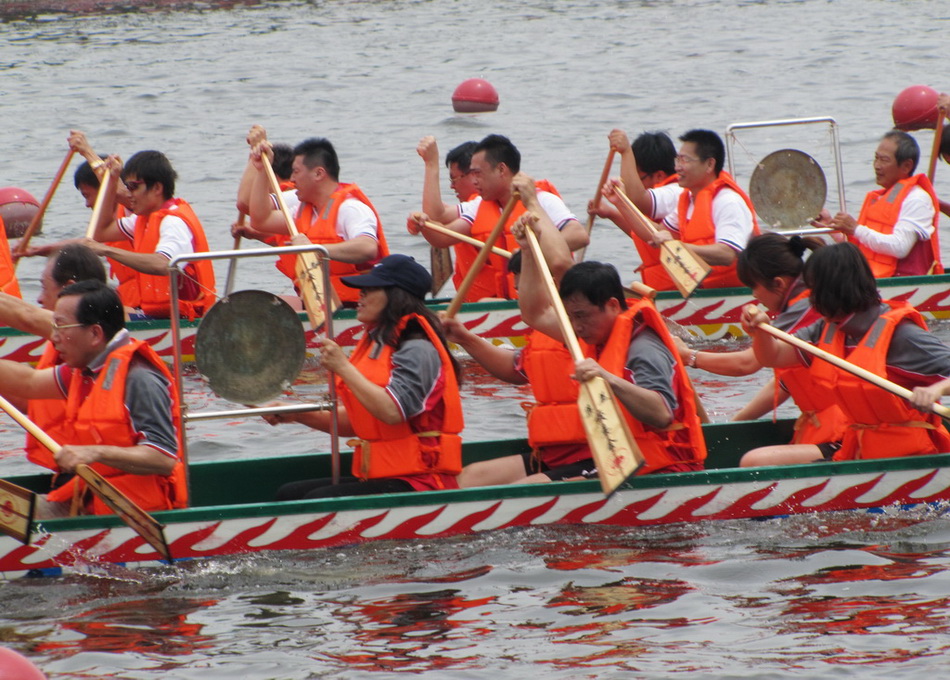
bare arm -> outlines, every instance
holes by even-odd
[[[321,364],[333,373],[341,378],[357,400],[368,410],[371,415],[386,424],[394,425],[405,421],[402,411],[389,392],[383,387],[372,382],[357,369],[347,358],[340,347],[330,339],[323,339],[321,350]]]
[[[250,155],[249,162],[254,168],[256,172],[248,199],[248,214],[252,228],[260,232],[271,234],[289,235],[286,219],[281,211],[275,206],[271,197],[271,188],[269,179],[263,166],[262,155],[266,153],[272,159],[272,153],[269,143],[265,141],[255,146]]]
[[[776,395],[776,381],[774,375],[753,397],[744,407],[733,416],[732,421],[738,421],[753,420],[761,418],[771,411],[772,411],[774,406],[784,403],[791,395],[779,386],[778,391],[778,395]]]
[[[364,235],[338,243],[324,245],[333,260],[357,264],[371,261],[377,258],[379,250],[379,245],[377,240]]]
[[[110,156],[105,160],[105,165],[110,171],[109,179],[104,188],[100,186],[100,191],[105,191],[104,199],[98,221],[93,232],[92,238],[97,242],[118,241],[123,240],[127,237],[122,233],[115,219],[116,207],[116,193],[123,166],[121,160],[115,156]]]
[[[170,475],[178,460],[151,446],[141,445],[126,447],[103,445],[66,445],[54,456],[58,465],[64,472],[73,472],[79,464],[101,463],[132,474],[143,475]]]
[[[608,384],[613,392],[623,405],[636,420],[655,428],[663,428],[669,426],[672,422],[672,414],[666,400],[659,393],[636,385],[622,377],[614,375],[602,367],[593,358],[586,358],[576,364],[575,369],[575,378],[582,382],[597,376],[602,377]]]
[[[685,247],[710,265],[717,266],[727,266],[733,264],[737,257],[736,251],[731,247],[722,243],[715,243],[706,245],[684,244]]]
[[[779,340],[758,327],[762,323],[771,323],[768,315],[756,306],[749,304],[742,309],[741,322],[743,329],[753,340],[752,348],[758,361],[764,366],[773,367],[787,367],[801,365],[796,350],[790,345]]]
[[[627,195],[645,215],[651,215],[653,208],[652,198],[641,180],[635,157],[627,134],[623,130],[613,129],[609,135],[610,147],[617,152],[621,160],[621,179],[627,190]]]
[[[495,345],[467,329],[456,317],[449,318],[444,315],[440,316],[447,338],[467,351],[470,356],[495,377],[506,382],[519,385],[528,383],[525,376],[515,369],[515,352]]]
[[[82,244],[87,246],[98,255],[109,257],[137,271],[150,275],[163,276],[168,274],[170,259],[161,253],[140,253],[111,246],[84,238]]]
[[[320,431],[329,432],[331,428],[332,413],[326,410],[295,413],[281,413],[262,416],[269,424],[274,425],[286,423],[299,423]],[[354,436],[355,432],[352,427],[345,407],[339,404],[337,408],[338,418],[338,433],[342,436]],[[277,406],[288,405],[290,402],[272,402],[267,406]]]
[[[758,361],[752,348],[728,352],[710,352],[693,350],[680,339],[673,337],[681,358],[686,365],[718,375],[731,376],[744,376],[754,374],[763,367]]]
[[[38,370],[30,366],[9,360],[0,360],[0,391],[4,396],[23,399],[63,399],[64,397],[55,380],[53,368]]]
[[[457,206],[447,204],[442,201],[439,176],[440,172],[439,152],[435,138],[431,136],[426,136],[418,143],[417,152],[425,164],[422,203],[422,211],[435,221],[442,223],[448,223],[454,221],[458,216]]]
[[[428,218],[426,213],[413,212],[407,220],[407,231],[411,234],[421,234],[433,247],[442,248],[457,245],[460,241],[447,235],[426,228],[422,225]],[[471,224],[464,219],[458,218],[443,226],[448,229],[466,236],[471,236]]]
[[[0,292],[0,324],[48,339],[52,332],[52,323],[53,315],[51,311],[30,304],[19,298]]]

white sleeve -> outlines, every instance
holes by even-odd
[[[465,220],[471,224],[473,223],[482,199],[479,195],[475,199],[461,203],[458,207],[459,217]]]
[[[574,215],[567,207],[561,198],[552,193],[541,191],[537,196],[539,203],[556,227],[560,230],[569,222],[577,219]]]
[[[292,215],[296,218],[300,208],[301,202],[298,197],[295,188],[287,191],[282,192],[282,196],[285,204],[286,204],[291,215]],[[273,208],[279,211],[280,207],[275,194],[270,194]]]
[[[908,194],[902,204],[898,219],[891,234],[884,234],[863,225],[858,226],[853,233],[857,241],[876,252],[900,258],[907,257],[918,240],[926,240],[932,236],[935,211],[930,195],[920,187],[914,187]]]
[[[335,227],[338,235],[345,240],[350,240],[362,236],[368,236],[378,241],[378,222],[372,209],[360,200],[353,198],[347,198],[340,206]]]
[[[194,245],[191,231],[185,222],[177,216],[167,215],[162,219],[159,229],[159,240],[155,252],[163,255],[171,259],[176,256],[194,253]]]
[[[134,233],[137,216],[133,214],[125,216],[116,220],[117,225],[120,230],[129,241],[134,241]]]
[[[665,186],[651,188],[647,190],[652,199],[653,205],[651,214],[647,216],[658,222],[663,220],[668,216],[677,212],[680,194],[686,190],[675,183],[664,185]]]
[[[712,216],[715,227],[715,243],[723,243],[737,251],[744,250],[753,233],[753,217],[744,199],[732,189],[724,188],[717,193],[713,200],[712,207]]]

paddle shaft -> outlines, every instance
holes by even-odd
[[[940,154],[940,148],[942,140],[944,126],[943,122],[947,112],[941,108],[938,111],[938,118],[935,128],[931,155],[928,172],[928,177],[933,183],[937,164]]]
[[[813,345],[795,336],[780,330],[769,324],[762,323],[758,327],[773,336],[804,351],[824,360],[897,396],[909,400],[912,396],[912,391],[848,361]],[[936,402],[933,406],[934,412],[944,418],[950,418],[950,408]]]
[[[226,298],[232,292],[235,278],[237,258],[232,258],[229,263],[224,294]],[[237,224],[240,229],[245,226],[246,214],[240,211]],[[234,237],[234,242],[233,249],[239,251],[242,239],[240,234]]]
[[[592,203],[595,206],[599,204],[603,187],[607,180],[612,166],[615,153],[615,149],[610,149],[596,188]],[[591,233],[596,217],[592,212],[588,217],[586,227],[586,231],[589,237]],[[583,261],[587,246],[578,250],[576,254],[576,261]]]
[[[456,239],[467,244],[480,248],[484,245],[481,241],[472,237],[457,232],[431,221],[425,221],[424,226],[429,229]],[[511,259],[512,253],[506,250],[493,246],[491,252],[507,259]]]
[[[172,560],[162,530],[162,525],[158,522],[89,466],[81,464],[76,467],[75,472],[100,499],[115,512],[129,526],[167,560]],[[2,396],[0,396],[0,407],[10,415],[14,420],[53,454],[57,454],[63,448],[45,432]]]
[[[33,235],[37,230],[45,212],[65,174],[75,151],[71,148],[67,153],[37,211],[20,240],[16,250],[21,254],[25,251],[26,247]],[[18,262],[18,259],[14,261],[14,268]]]
[[[90,219],[87,228],[85,236],[90,239],[94,238],[94,235],[103,210],[106,194],[111,177],[111,170],[107,167],[103,174]]]
[[[517,193],[513,192],[502,212],[498,221],[489,235],[485,243],[481,243],[481,249],[466,274],[455,296],[446,311],[446,315],[451,319],[456,316],[468,291],[478,276],[485,262],[488,258],[495,243],[504,231],[506,223],[515,207],[519,197]]]

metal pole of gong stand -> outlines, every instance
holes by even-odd
[[[331,462],[331,472],[333,485],[339,484],[341,471],[339,435],[338,399],[334,378],[331,374],[328,378],[328,389],[329,403],[332,405],[330,411]],[[334,338],[332,299],[333,292],[329,269],[329,263],[330,259],[328,251],[322,247],[316,249],[323,279],[323,285],[324,293],[323,300],[325,319],[325,333],[328,338]]]

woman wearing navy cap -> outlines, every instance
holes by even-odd
[[[458,384],[461,369],[450,353],[439,319],[425,306],[423,299],[431,286],[431,275],[409,256],[395,254],[382,259],[369,273],[340,279],[346,285],[361,290],[355,314],[366,331],[349,359],[332,339],[322,339],[321,364],[334,374],[340,402],[338,410],[340,435],[355,436],[352,475],[334,486],[331,479],[306,480],[285,484],[278,492],[278,500],[306,499],[452,488],[457,488],[456,476],[461,469],[461,433],[463,421]],[[297,422],[328,432],[331,420],[328,410],[295,414],[277,414],[264,416],[269,423]]]

